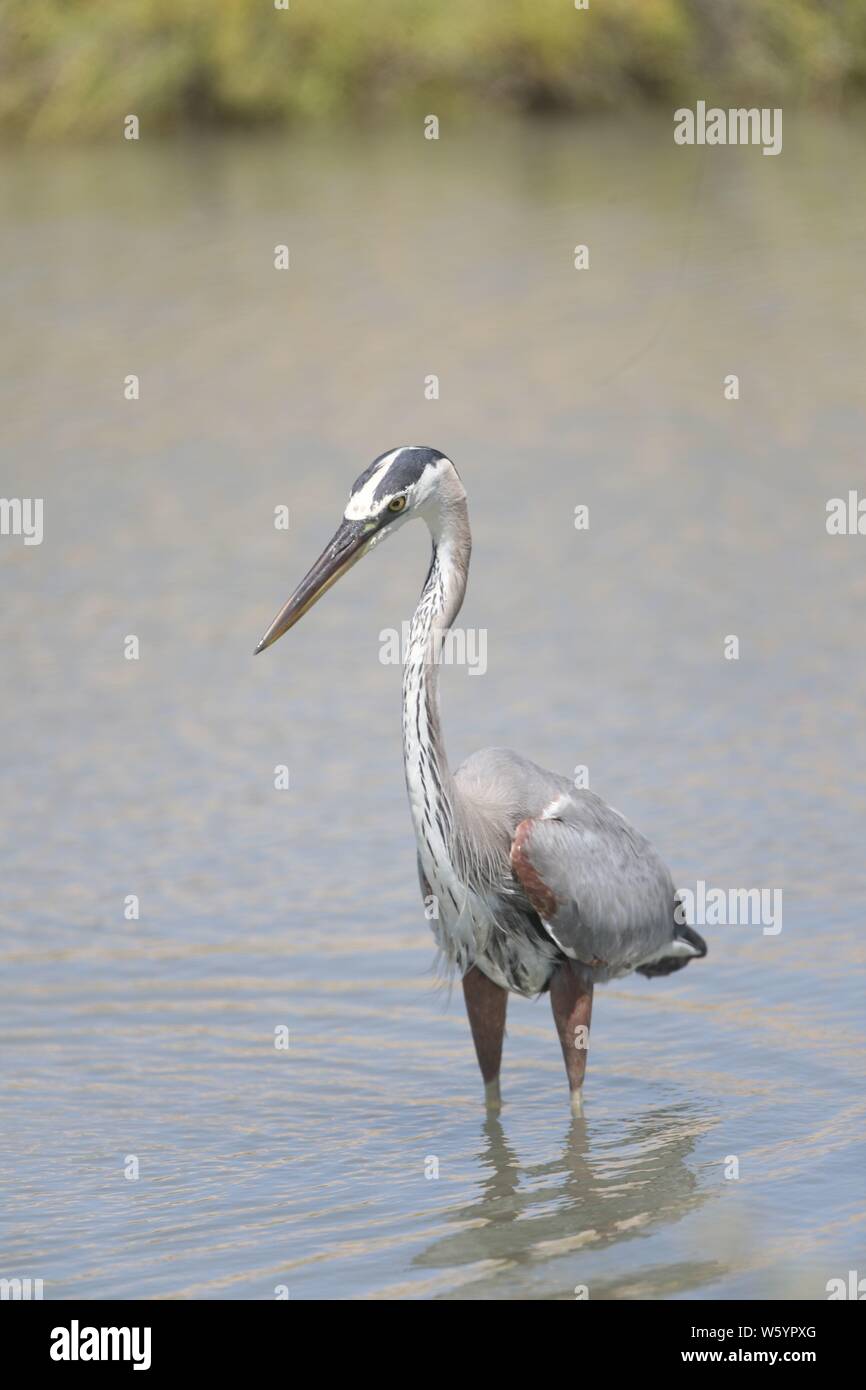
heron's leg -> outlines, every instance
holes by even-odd
[[[551,1005],[563,1053],[571,1096],[572,1114],[579,1115],[582,1110],[581,1090],[586,1069],[593,996],[593,982],[591,973],[583,967],[567,961],[561,964],[553,975],[550,986]]]
[[[490,1107],[498,1107],[500,1103],[499,1075],[505,1026],[508,991],[491,980],[473,964],[463,977],[463,991],[475,1048],[485,1087],[485,1100]]]

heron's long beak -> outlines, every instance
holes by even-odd
[[[368,522],[343,520],[334,536],[289,599],[276,615],[257,647],[254,654],[260,653],[275,642],[298,621],[337,580],[360,559],[376,528]]]

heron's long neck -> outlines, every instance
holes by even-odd
[[[438,697],[438,670],[443,657],[445,638],[462,605],[467,583],[471,541],[466,505],[450,506],[431,526],[433,549],[430,569],[412,621],[403,679],[403,745],[407,788],[421,855],[430,878],[430,865],[445,853],[448,860],[454,824],[455,790],[442,738]]]

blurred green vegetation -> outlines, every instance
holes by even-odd
[[[270,0],[0,0],[0,132],[45,139],[118,133],[125,113],[136,113],[150,129],[172,130],[188,125],[244,125],[348,117],[359,119],[397,109],[421,113],[486,108],[579,113],[627,107],[644,102],[691,102],[699,96],[721,104],[835,103],[866,82],[866,0],[590,0],[589,11],[575,11],[574,0],[290,0],[290,10],[277,10]]]

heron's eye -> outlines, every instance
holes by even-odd
[[[392,499],[388,505],[388,510],[395,513],[400,512],[406,507],[407,501],[406,496],[397,496]]]

